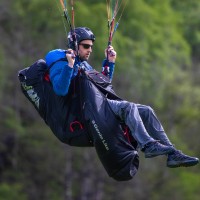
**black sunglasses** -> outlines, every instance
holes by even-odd
[[[93,48],[93,45],[81,43],[78,45],[82,45],[84,49],[89,49],[90,47]]]

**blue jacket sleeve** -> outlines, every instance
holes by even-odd
[[[65,61],[59,61],[53,65],[50,70],[50,79],[52,83],[53,87],[55,93],[60,96],[64,96],[67,95],[71,81],[72,76],[73,72],[73,68],[69,67]]]
[[[103,59],[102,68],[102,72],[105,76],[109,77],[110,81],[112,81],[113,75],[114,73],[115,63],[109,62],[106,58],[104,61]]]
[[[55,93],[60,96],[64,96],[68,93],[69,87],[71,80],[73,72],[73,69],[68,66],[68,63],[66,59],[66,50],[59,49],[55,49],[47,53],[47,54],[45,57],[48,67],[50,67],[49,73],[50,75],[50,79],[52,83],[53,87]]]

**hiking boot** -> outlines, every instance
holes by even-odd
[[[161,155],[172,153],[174,151],[175,151],[174,147],[172,146],[167,146],[162,144],[157,141],[152,141],[154,142],[150,142],[145,145],[144,154],[145,152],[145,158],[150,158]]]
[[[168,167],[173,168],[179,167],[183,166],[181,167],[186,167],[193,166],[199,163],[199,159],[195,157],[191,157],[182,153],[181,151],[177,150],[172,153],[168,155],[167,164]]]

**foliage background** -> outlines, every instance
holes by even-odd
[[[64,30],[63,23],[58,1],[54,0],[17,0],[13,1],[1,0],[0,5],[0,34],[1,38],[0,49],[0,200],[60,200],[64,199],[71,200],[95,200],[133,199],[142,200],[146,199],[159,200],[172,199],[195,200],[200,198],[200,166],[185,168],[172,169],[166,168],[166,157],[159,157],[146,160],[140,151],[140,168],[133,180],[126,182],[117,182],[109,178],[98,159],[93,148],[75,148],[60,143],[46,126],[34,109],[21,93],[17,76],[19,70],[29,66],[39,58],[43,58],[48,51],[55,48],[66,48],[66,34]],[[153,106],[172,142],[185,153],[199,157],[200,148],[199,144],[200,138],[199,134],[200,124],[200,83],[199,79],[200,71],[200,0],[195,0],[133,0],[129,1],[113,41],[113,45],[117,51],[118,55],[113,83],[115,90],[121,97],[134,102]],[[93,55],[90,60],[91,65],[100,70],[102,60],[107,42],[107,24],[106,1],[98,0],[77,0],[75,4],[75,26],[88,26],[94,31],[96,38]]]

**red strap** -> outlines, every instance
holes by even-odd
[[[73,124],[74,125],[79,125],[80,129],[83,129],[83,125],[78,121],[73,121],[75,122],[71,122],[70,125],[70,131],[73,132],[74,132]]]
[[[45,73],[44,77],[44,81],[45,80],[49,82],[50,82],[50,80],[49,73]]]
[[[126,126],[124,132],[124,134],[127,139],[129,143],[131,143],[131,139],[129,134],[129,130],[128,126]]]

